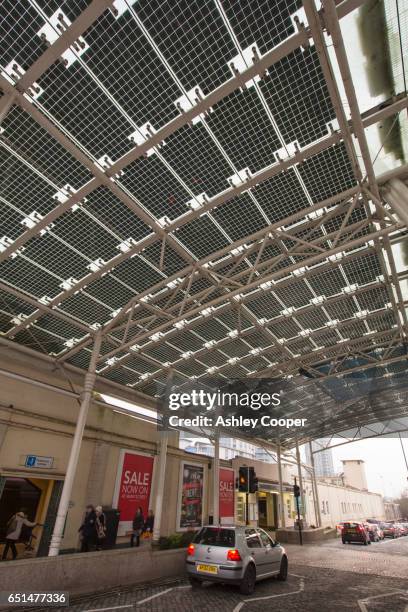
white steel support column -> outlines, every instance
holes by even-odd
[[[155,501],[154,512],[153,542],[158,542],[160,538],[161,528],[161,523],[163,508],[164,489],[168,440],[168,430],[160,431],[161,440],[160,438],[160,451],[158,459],[158,478]]]
[[[306,518],[305,505],[305,497],[303,485],[302,467],[301,465],[300,454],[298,442],[296,439],[296,458],[298,471],[298,475],[300,491],[300,497],[302,501],[302,510],[301,514],[302,514],[304,518]]]
[[[286,526],[285,515],[284,501],[283,490],[282,469],[281,458],[281,447],[279,442],[277,449],[277,455],[278,467],[279,483],[280,515],[280,523],[281,523],[280,527],[284,528]]]
[[[62,492],[51,542],[49,552],[49,556],[57,556],[59,552],[73,485],[81,448],[82,441],[96,376],[95,373],[101,345],[102,335],[100,331],[95,337],[93,349],[89,366],[85,379],[81,403],[76,426],[67,468]]]
[[[220,467],[219,452],[219,433],[215,433],[214,442],[214,450],[213,473],[213,524],[218,525],[220,521],[219,510],[219,471]]]
[[[314,492],[315,512],[317,527],[321,527],[321,521],[320,504],[318,492],[317,479],[316,481],[315,467],[313,453],[312,444],[313,443],[309,442],[309,446],[311,459],[311,464],[312,470],[311,475],[312,481],[312,485]]]

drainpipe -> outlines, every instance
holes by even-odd
[[[285,517],[285,509],[284,505],[283,486],[282,471],[281,456],[281,446],[278,442],[277,451],[278,472],[279,478],[279,486],[280,508],[280,516],[281,528],[285,528],[286,524]]]
[[[311,471],[312,482],[312,486],[314,490],[315,512],[317,527],[321,527],[322,521],[321,522],[320,504],[319,499],[317,482],[316,478],[313,451],[311,442],[309,442],[309,445],[311,461],[312,473]]]
[[[161,532],[161,524],[163,505],[165,478],[167,452],[168,440],[168,430],[160,431],[161,440],[160,438],[160,447],[158,471],[158,479],[156,493],[154,513],[153,542],[157,543],[159,541]]]
[[[218,525],[220,521],[219,510],[219,470],[220,466],[219,453],[219,433],[215,433],[214,442],[214,450],[213,473],[213,524]]]
[[[74,479],[80,454],[82,440],[88,413],[96,376],[96,366],[100,351],[102,336],[100,331],[95,337],[94,344],[88,371],[85,376],[82,398],[67,468],[62,492],[53,533],[49,551],[49,556],[57,556],[60,549],[64,528],[73,486]]]
[[[305,520],[306,518],[305,505],[305,498],[303,485],[302,466],[301,468],[300,454],[298,442],[296,439],[296,459],[297,463],[298,473],[300,492],[300,498],[302,501],[302,513],[301,513],[303,516]]]

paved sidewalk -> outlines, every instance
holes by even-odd
[[[291,563],[313,567],[329,568],[366,574],[404,578],[408,579],[408,536],[395,540],[386,540],[382,542],[374,543],[367,547],[356,544],[344,545],[339,541],[327,542],[320,545],[310,545],[304,546],[289,544],[285,546]]]

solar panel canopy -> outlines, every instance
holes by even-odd
[[[353,90],[346,90],[347,102],[340,94],[330,68],[328,22],[344,19],[356,3],[325,1],[322,8],[307,0],[93,0],[3,0],[0,5],[1,65],[0,329],[3,338],[84,371],[88,368],[95,334],[104,333],[97,373],[120,389],[126,387],[154,397],[171,370],[183,379],[204,380],[209,374],[226,380],[268,377],[292,380],[296,408],[333,406],[309,431],[310,436],[354,427],[370,418],[364,399],[381,378],[381,407],[374,417],[395,418],[405,414],[406,346],[407,316],[390,244],[405,231],[403,222],[390,209],[372,172],[372,160],[364,154],[365,129],[386,115],[394,117],[406,106],[406,93],[361,115],[353,106]],[[347,412],[338,413],[338,404],[348,399]],[[347,71],[347,60],[338,55],[339,68]],[[355,406],[349,393],[358,384]],[[329,28],[334,41],[339,31]]]

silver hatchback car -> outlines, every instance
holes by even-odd
[[[241,593],[248,595],[254,591],[255,582],[275,575],[279,580],[286,581],[288,570],[288,560],[285,550],[278,542],[274,542],[270,536],[262,529],[246,526],[223,525],[219,526],[208,525],[201,528],[196,534],[187,551],[186,568],[191,585],[195,587],[206,581],[229,583],[239,585]]]

